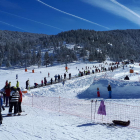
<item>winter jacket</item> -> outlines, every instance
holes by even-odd
[[[10,95],[11,89],[8,87],[5,88],[6,97],[10,97]]]
[[[111,92],[111,86],[110,85],[107,87],[109,92],[110,90]]]
[[[16,87],[19,88],[19,82],[17,81]]]
[[[22,93],[23,92],[19,91],[19,102],[22,102]]]
[[[18,102],[19,100],[19,92],[17,91],[11,91],[10,94],[10,102]]]
[[[1,101],[0,107],[4,106],[3,105],[3,100],[1,96],[0,98],[0,103]]]

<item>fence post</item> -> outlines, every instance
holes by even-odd
[[[95,117],[96,109],[97,99],[95,102],[95,107],[94,116],[94,120],[95,122]]]
[[[91,100],[91,123],[92,121],[92,106],[93,100]]]

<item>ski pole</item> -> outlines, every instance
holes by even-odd
[[[95,122],[95,117],[96,109],[97,99],[95,102],[95,107],[94,116],[94,120]]]

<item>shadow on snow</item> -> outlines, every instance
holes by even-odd
[[[129,81],[125,81],[120,83],[119,81],[110,81],[112,80],[108,81],[107,79],[101,79],[101,80],[94,82],[91,86],[90,84],[89,88],[77,95],[77,98],[82,99],[87,99],[87,100],[95,98],[102,99],[102,98],[107,99],[108,99],[108,92],[107,87],[109,83],[110,83],[110,84],[112,88],[112,99],[129,99],[140,98],[140,93],[139,95],[140,87],[140,83],[133,82],[129,83]],[[97,97],[97,87],[99,88],[100,92],[100,97]]]

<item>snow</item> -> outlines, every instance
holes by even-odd
[[[4,117],[3,119],[3,123],[0,127],[0,139],[3,140],[60,140],[87,140],[91,139],[96,140],[100,139],[103,140],[139,140],[140,129],[140,118],[134,115],[139,114],[140,106],[140,67],[138,63],[135,63],[135,65],[127,65],[124,69],[121,67],[113,71],[102,72],[68,80],[66,81],[64,85],[61,83],[51,85],[44,87],[28,90],[28,93],[23,95],[23,102],[22,104],[23,114],[27,114],[26,116]],[[25,90],[25,83],[28,78],[30,82],[30,86],[33,86],[35,81],[40,84],[42,79],[43,80],[45,76],[49,82],[51,77],[52,79],[57,74],[63,75],[65,72],[65,65],[58,65],[51,67],[44,67],[38,68],[34,66],[27,69],[27,73],[24,69],[16,69],[8,70],[0,68],[0,88],[3,88],[6,80],[11,81],[11,85],[14,86],[16,85],[16,74],[18,74],[18,79],[21,89]],[[100,104],[100,100],[104,100],[106,106],[107,116],[103,116],[104,121],[111,122],[112,119],[121,119],[127,121],[129,116],[130,121],[132,122],[131,127],[112,127],[100,125],[94,122],[102,122],[102,116],[97,114],[97,110]],[[93,65],[99,67],[99,63],[72,63],[68,65],[68,71],[67,76],[68,78],[68,73],[72,73],[72,77],[78,75],[78,72],[84,70],[86,66],[94,70]],[[107,87],[110,82],[112,89],[112,99],[108,99],[108,94]],[[96,108],[95,119],[94,118],[94,111],[91,118],[91,100],[93,100],[93,110],[95,110],[95,102],[97,99],[97,104]],[[99,99],[97,96],[97,87],[99,87],[101,96]],[[132,74],[129,73],[130,67],[134,66],[134,73]],[[123,80],[127,74],[130,78],[129,82]],[[8,114],[8,108],[6,107],[2,114]],[[132,106],[128,111],[127,106]],[[109,65],[102,64],[107,68]],[[32,69],[34,69],[35,73],[32,73]],[[114,114],[110,114],[113,109]],[[48,72],[50,73],[50,77],[48,77]],[[137,110],[135,110],[135,106],[137,106]],[[136,125],[136,128],[132,127]]]

